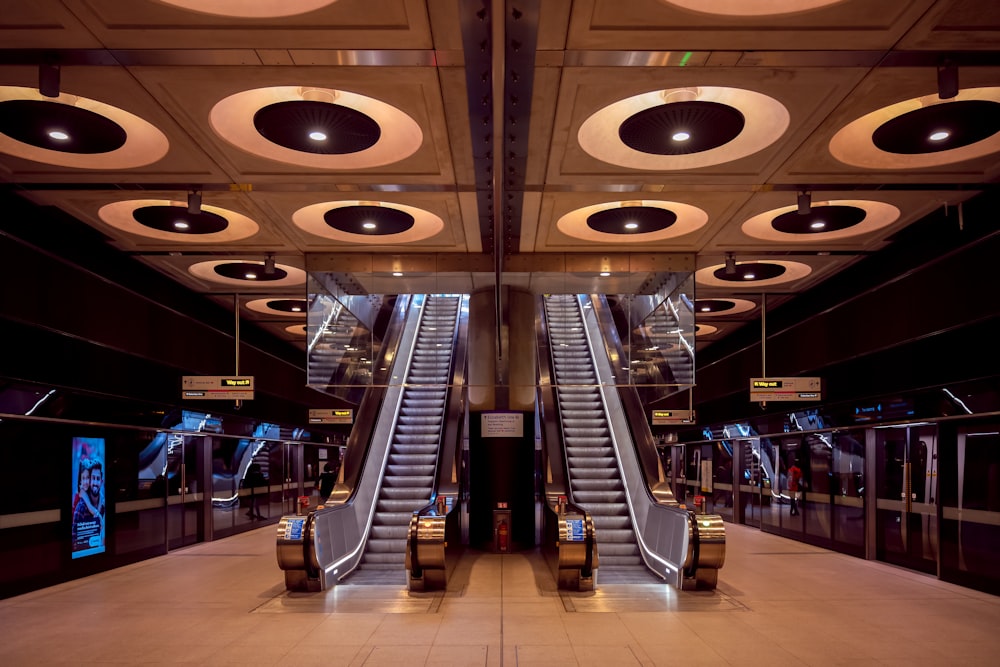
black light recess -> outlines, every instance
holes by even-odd
[[[366,235],[387,235],[396,234],[409,230],[414,224],[414,217],[403,211],[389,207],[365,205],[356,205],[333,208],[324,214],[325,223],[335,229],[346,233]]]
[[[622,142],[637,151],[659,155],[685,155],[714,149],[727,143],[739,135],[745,125],[745,118],[740,111],[730,106],[714,102],[700,101],[688,101],[658,105],[639,112],[626,119],[619,128],[619,136]],[[673,138],[682,131],[688,138],[681,140]]]
[[[194,214],[189,213],[186,208],[164,205],[155,205],[135,209],[132,214],[135,220],[146,227],[162,231],[185,234],[195,235],[216,233],[225,230],[229,225],[228,220],[220,215],[204,211]]]
[[[669,227],[677,221],[677,215],[668,209],[646,206],[625,206],[596,212],[587,218],[587,226],[598,232],[613,234],[640,234],[658,231]]]
[[[276,268],[273,274],[265,274],[263,263],[241,262],[232,262],[215,266],[214,271],[221,276],[232,279],[259,282],[268,282],[280,280],[287,276],[287,272],[280,268]]]
[[[718,299],[695,300],[695,313],[717,313],[726,311],[735,308],[735,302],[728,300]]]
[[[841,205],[830,205],[826,206],[812,207],[809,213],[804,215],[800,214],[796,211],[792,211],[779,215],[772,220],[771,224],[774,229],[783,233],[796,234],[812,234],[836,231],[854,226],[862,222],[866,216],[866,211],[858,207]]]
[[[267,302],[266,306],[272,310],[291,313],[300,313],[305,314],[306,310],[306,301],[302,299],[276,299]]]
[[[0,132],[20,142],[44,149],[68,153],[91,154],[111,152],[126,144],[127,132],[115,122],[93,111],[57,102],[18,99],[0,102]]]
[[[963,147],[989,138],[1000,130],[1000,103],[986,100],[966,100],[932,105],[914,110],[887,121],[873,132],[872,141],[877,148],[887,152],[906,155],[933,153]]]
[[[294,100],[272,104],[259,109],[254,115],[253,122],[258,132],[272,142],[289,149],[318,154],[348,154],[362,151],[376,144],[382,133],[377,122],[365,114],[350,108],[332,103],[302,100]]]
[[[748,283],[771,279],[779,276],[785,273],[786,269],[782,265],[765,262],[749,262],[737,264],[735,273],[728,274],[723,266],[712,273],[717,279],[730,282],[739,282]]]

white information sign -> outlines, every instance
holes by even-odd
[[[485,412],[481,414],[481,435],[485,438],[490,437],[494,438],[503,437],[523,437],[524,432],[523,421],[523,413],[517,412]]]

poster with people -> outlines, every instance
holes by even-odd
[[[103,438],[92,438],[74,437],[72,443],[72,465],[73,489],[71,510],[72,514],[72,559],[105,552],[106,547],[105,536],[105,514],[106,508],[104,487],[105,471],[105,443]]]

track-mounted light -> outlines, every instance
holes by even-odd
[[[187,212],[191,215],[197,215],[201,213],[202,199],[202,194],[197,191],[193,191],[188,194]]]
[[[43,65],[39,66],[39,91],[43,96],[51,98],[57,98],[60,94],[60,67],[57,65]]]
[[[938,95],[940,99],[950,99],[956,97],[959,91],[958,69],[956,64],[951,60],[947,58],[943,58],[937,66],[937,75]]]
[[[811,211],[811,193],[807,191],[803,191],[798,194],[797,201],[797,213],[800,215],[808,215]]]
[[[736,275],[736,262],[735,258],[734,253],[730,252],[726,253],[725,264],[725,275]]]

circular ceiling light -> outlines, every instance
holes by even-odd
[[[666,208],[647,206],[629,206],[623,207],[609,208],[595,212],[587,217],[587,226],[598,232],[606,234],[647,234],[666,229],[675,223],[677,219],[677,214]]]
[[[830,141],[829,150],[836,159],[846,164],[873,169],[906,170],[941,166],[985,156],[1000,151],[1000,87],[984,87],[960,90],[957,96],[949,100],[941,100],[936,93],[903,101],[877,110],[856,119],[839,130]]]
[[[797,13],[826,7],[837,4],[845,0],[660,0],[667,4],[674,5],[694,12],[730,16],[764,16]]]
[[[50,101],[18,99],[0,101],[0,132],[17,141],[44,149],[79,154],[109,153],[123,146],[127,137],[125,130],[119,125],[105,116],[86,109]]]
[[[269,298],[250,300],[245,305],[248,309],[262,314],[297,317],[301,317],[305,316],[307,307],[306,299]]]
[[[422,146],[423,135],[419,125],[409,116],[395,107],[370,97],[342,90],[295,86],[280,86],[247,90],[224,98],[212,108],[209,118],[213,130],[226,141],[249,153],[284,163],[321,169],[361,169],[399,162],[415,153]],[[322,141],[310,138],[312,131],[327,135]]]
[[[91,99],[63,93],[56,98],[45,98],[37,89],[14,86],[0,86],[0,152],[37,162],[72,168],[114,170],[143,166],[158,161],[167,154],[169,143],[165,135],[148,122],[122,109]]]
[[[615,102],[597,111],[581,124],[577,137],[580,147],[590,156],[608,163],[629,168],[667,171],[689,169],[723,164],[755,153],[774,143],[787,129],[790,119],[787,109],[775,99],[754,91],[725,87],[704,86],[696,88],[679,88],[646,92]],[[688,136],[684,141],[674,139],[681,131]]]
[[[353,206],[343,206],[330,209],[323,216],[326,223],[335,230],[350,234],[376,236],[387,236],[401,234],[412,228],[415,221],[414,216],[402,210],[385,206],[360,204]]]
[[[105,205],[99,209],[98,214],[102,221],[124,232],[159,240],[184,243],[222,243],[242,240],[256,235],[259,230],[258,224],[242,214],[216,206],[202,204],[200,213],[192,215],[188,210],[186,201],[155,199],[127,200]]]
[[[276,264],[273,273],[266,273],[264,261],[238,260],[214,260],[193,264],[188,269],[189,273],[198,278],[226,285],[245,286],[249,283],[267,283],[270,288],[303,285],[306,281],[306,275],[303,270],[283,264]]]
[[[304,207],[292,213],[292,221],[299,228],[314,235],[341,242],[372,244],[406,244],[424,240],[439,234],[444,228],[444,221],[438,216],[423,209],[390,202],[346,200],[333,202],[323,202]]]
[[[341,155],[361,152],[375,145],[381,134],[379,126],[372,118],[351,108],[328,102],[305,100],[293,100],[271,104],[257,110],[253,117],[253,123],[258,132],[273,143],[292,150],[325,155]]]
[[[740,111],[728,105],[705,101],[680,101],[650,107],[636,113],[623,121],[618,130],[621,141],[633,150],[655,155],[684,155],[712,150],[732,141],[745,128],[745,118]],[[696,140],[689,131],[680,128],[690,128],[695,130]]]
[[[193,12],[239,18],[271,18],[297,15],[313,11],[333,4],[337,0],[171,0],[157,0],[162,3]]]
[[[706,287],[721,287],[729,289],[741,286],[754,287],[770,286],[787,283],[800,279],[810,274],[812,270],[808,265],[798,262],[782,260],[736,262],[735,272],[727,273],[725,264],[709,266],[696,271],[695,278],[697,283]]]
[[[695,310],[698,317],[706,317],[722,315],[730,315],[742,313],[750,311],[756,308],[756,304],[752,301],[744,299],[732,298],[700,299],[695,301]]]
[[[697,207],[677,202],[650,200],[610,202],[593,205],[574,210],[562,216],[557,222],[557,229],[568,236],[582,240],[600,243],[649,243],[678,237],[692,232],[704,226],[708,220],[708,214]]]
[[[812,203],[809,214],[799,214],[797,205],[786,206],[759,214],[745,221],[742,226],[743,233],[753,238],[784,243],[803,243],[820,240],[829,241],[852,238],[867,234],[890,225],[899,218],[900,210],[894,206],[883,202],[868,200],[831,200]]]
[[[986,100],[965,100],[942,104],[937,104],[909,111],[893,118],[880,125],[872,134],[872,141],[879,150],[906,155],[922,154],[955,149],[982,141],[1000,131],[1000,103]]]

